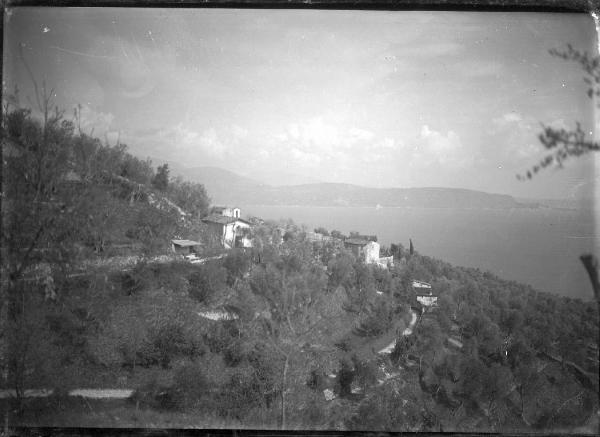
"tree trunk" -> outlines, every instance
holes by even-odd
[[[287,375],[289,359],[289,355],[286,356],[282,378],[281,399],[281,430],[286,429],[286,415],[285,402],[287,379]]]
[[[519,392],[521,404],[521,416],[523,416],[524,410],[524,405],[523,392],[523,388],[521,385],[519,388]]]

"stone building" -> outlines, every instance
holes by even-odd
[[[362,259],[366,264],[373,264],[378,263],[379,259],[379,255],[380,247],[379,243],[365,239],[365,238],[360,237],[358,238],[347,238],[344,242],[344,247],[350,250],[358,259]]]
[[[213,209],[213,213],[201,220],[207,225],[210,231],[220,243],[223,247],[228,249],[236,247],[252,247],[251,232],[251,223],[245,220],[240,218],[240,208],[219,207]]]

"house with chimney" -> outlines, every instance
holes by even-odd
[[[210,232],[223,247],[227,249],[238,247],[245,248],[252,247],[251,228],[251,223],[241,218],[241,213],[240,208],[234,207],[215,207],[209,216],[203,218],[202,222],[206,224]]]

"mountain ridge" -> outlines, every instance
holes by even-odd
[[[254,178],[243,176],[229,170],[208,166],[206,167],[178,168],[173,171],[193,181],[204,184],[214,203],[223,204],[254,204],[279,206],[290,205],[323,206],[421,207],[444,208],[456,207],[467,208],[496,208],[500,209],[513,208],[535,207],[535,204],[520,203],[510,195],[491,193],[463,188],[429,187],[419,187],[401,188],[397,187],[383,188],[367,187],[348,183],[326,182],[291,185],[268,185]]]

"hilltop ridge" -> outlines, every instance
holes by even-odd
[[[173,172],[179,174],[187,179],[204,185],[216,204],[257,204],[264,205],[353,206],[414,207],[439,208],[488,208],[499,209],[535,207],[535,204],[519,202],[509,195],[488,193],[469,189],[436,187],[394,188],[375,188],[343,183],[333,183],[325,182],[294,185],[269,185],[260,181],[256,178],[241,176],[231,171],[215,167],[205,167],[183,168],[173,168]]]

